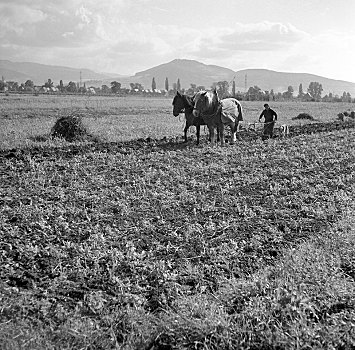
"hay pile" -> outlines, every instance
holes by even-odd
[[[352,119],[355,119],[355,111],[343,111],[345,112],[338,113],[337,116],[339,120],[344,121],[345,117],[348,117]]]
[[[314,120],[314,117],[307,113],[301,113],[297,116],[292,118],[292,120]]]
[[[53,127],[51,131],[51,137],[57,137],[62,138],[68,141],[81,141],[91,139],[93,137],[89,134],[82,121],[82,115],[78,114],[72,114],[74,115],[65,116],[58,119]]]

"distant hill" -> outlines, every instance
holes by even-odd
[[[260,87],[261,89],[270,91],[272,89],[276,92],[282,92],[287,91],[288,86],[293,86],[296,96],[297,94],[300,83],[302,83],[303,91],[307,92],[310,82],[319,82],[323,88],[323,95],[327,94],[331,92],[334,94],[342,95],[344,91],[348,92],[355,98],[355,83],[339,80],[335,80],[316,75],[305,73],[293,73],[279,72],[263,69],[247,69],[236,72],[236,82],[244,81],[247,76],[247,87],[256,85]]]
[[[138,82],[147,88],[151,88],[152,78],[154,77],[158,88],[163,90],[166,77],[167,77],[171,88],[179,77],[182,88],[189,88],[191,83],[204,86],[208,89],[212,86],[213,82],[226,81],[231,84],[233,79],[236,81],[236,89],[243,92],[245,91],[245,77],[247,80],[247,88],[256,85],[263,90],[269,90],[273,89],[276,92],[282,92],[287,91],[288,86],[292,86],[297,95],[300,82],[303,86],[303,91],[306,92],[310,82],[315,81],[321,83],[323,87],[323,94],[327,94],[331,92],[334,94],[342,95],[344,91],[348,92],[355,97],[355,83],[331,79],[315,75],[304,73],[291,73],[279,72],[263,69],[251,69],[241,70],[236,72],[229,69],[213,65],[208,65],[192,60],[180,59],[176,59],[168,63],[163,64],[135,74],[130,81]]]
[[[168,79],[170,87],[180,79],[181,86],[184,88],[189,88],[191,83],[208,88],[215,82],[223,80],[230,81],[236,74],[233,70],[213,65],[207,65],[194,60],[180,59],[176,59],[168,63],[163,64],[141,72],[137,72],[132,78],[141,83],[147,88],[151,88],[152,79],[154,76],[158,88],[164,88],[166,76]]]
[[[321,83],[323,87],[323,94],[331,93],[341,95],[344,91],[348,92],[355,98],[355,83],[327,78],[305,73],[292,73],[280,72],[264,69],[249,69],[237,71],[214,65],[207,65],[194,60],[176,59],[170,62],[156,66],[144,71],[138,72],[133,76],[127,76],[111,73],[98,73],[88,69],[80,69],[27,62],[13,62],[6,60],[0,60],[0,76],[4,76],[5,80],[13,80],[21,83],[29,79],[33,80],[35,84],[42,85],[50,78],[57,85],[61,78],[65,84],[71,81],[79,82],[81,70],[82,81],[86,82],[87,86],[95,86],[110,85],[112,81],[119,81],[123,87],[129,87],[129,83],[141,83],[146,89],[150,89],[154,77],[158,89],[164,89],[167,76],[170,88],[180,79],[181,88],[189,88],[192,83],[209,89],[215,81],[226,81],[231,84],[234,78],[236,85],[236,89],[245,92],[245,78],[248,87],[256,85],[263,90],[273,90],[277,92],[285,92],[290,84],[297,95],[300,83],[302,83],[304,92],[306,92],[310,82],[315,81]]]
[[[24,82],[29,79],[34,81],[35,85],[43,85],[49,78],[57,85],[61,79],[65,83],[72,81],[80,81],[80,72],[81,70],[82,81],[93,79],[97,80],[102,79],[109,78],[109,75],[98,73],[88,69],[79,69],[61,66],[57,66],[41,64],[29,62],[14,62],[6,60],[0,60],[0,76],[2,76],[8,81],[16,81],[20,83]]]
[[[20,83],[24,82],[29,79],[32,80],[35,78],[31,75],[28,75],[17,71],[15,70],[4,68],[0,66],[0,73],[2,77],[4,77],[5,80],[10,81],[15,81]]]

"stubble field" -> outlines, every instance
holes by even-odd
[[[120,142],[142,138],[160,139],[164,137],[179,137],[183,134],[184,120],[183,114],[178,117],[172,116],[172,98],[117,97],[105,96],[79,96],[41,95],[37,96],[29,95],[11,95],[7,96],[1,95],[0,118],[2,127],[0,129],[0,147],[4,149],[31,144],[31,140],[37,141],[37,136],[41,138],[49,133],[57,118],[75,113],[86,115],[84,122],[90,132],[100,136],[101,141]],[[308,113],[313,116],[316,122],[330,122],[336,120],[338,113],[349,110],[354,110],[354,104],[348,103],[274,102],[270,102],[271,107],[276,110],[279,116],[278,124],[298,125],[310,122],[299,120],[295,121],[291,119],[301,113]],[[243,101],[244,121],[243,125],[257,121],[265,103],[261,101]],[[189,135],[193,138],[195,132],[192,127]],[[207,135],[207,128],[203,128],[202,133]]]
[[[172,116],[170,99],[115,99],[107,97],[1,96],[0,167],[1,171],[0,216],[1,265],[0,270],[0,344],[3,349],[282,349],[304,348],[349,349],[355,347],[355,272],[354,195],[355,133],[353,128],[268,140],[242,138],[235,146],[209,147],[205,140],[197,147],[192,140],[182,145],[182,121]],[[336,120],[336,114],[353,107],[341,104],[295,103],[272,103],[282,123],[292,124],[291,118],[303,112],[311,114],[321,123]],[[46,138],[56,118],[74,112],[85,114],[84,122],[96,140],[70,143]],[[257,120],[262,108],[262,102],[244,102],[245,122]]]

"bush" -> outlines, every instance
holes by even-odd
[[[66,139],[64,140],[70,141],[90,139],[92,135],[90,135],[85,127],[82,122],[82,116],[79,114],[71,115],[59,118],[56,122],[51,131],[51,137],[58,137]]]
[[[314,120],[313,116],[309,115],[311,114],[306,113],[302,113],[297,116],[292,118],[292,120],[304,119],[309,120]]]

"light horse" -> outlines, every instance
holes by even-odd
[[[187,96],[189,95],[182,94],[177,91],[172,103],[173,107],[173,114],[176,118],[180,113],[184,112],[186,121],[184,131],[184,139],[187,143],[187,132],[190,126],[195,125],[196,129],[197,145],[200,141],[200,125],[207,125],[201,117],[195,117],[193,114],[194,103],[193,102],[193,97]]]
[[[210,133],[211,142],[214,146],[215,140],[215,136],[214,129],[217,129],[217,133],[221,142],[221,145],[225,145],[224,130],[225,125],[230,126],[231,132],[231,139],[230,144],[234,144],[239,125],[239,121],[243,120],[241,103],[233,98],[227,98],[220,101],[219,100],[216,89],[210,91],[202,91],[197,93],[194,97],[194,102],[193,115],[196,117],[201,117],[207,125]],[[238,113],[232,113],[233,117],[228,113],[224,112],[224,108],[226,108],[226,112],[230,107]]]

